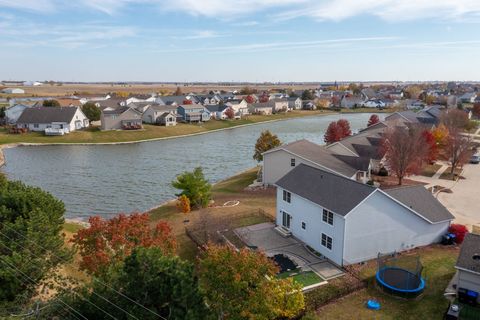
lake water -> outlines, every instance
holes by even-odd
[[[145,211],[167,200],[172,199],[177,191],[171,187],[171,182],[179,173],[199,166],[203,167],[206,177],[213,183],[219,181],[256,165],[252,157],[255,143],[261,131],[267,129],[278,135],[282,142],[286,143],[305,138],[316,143],[323,143],[323,134],[329,123],[340,118],[348,119],[353,131],[365,127],[370,114],[346,114],[342,115],[316,116],[255,125],[188,137],[132,144],[112,145],[33,146],[4,149],[6,164],[2,169],[10,179],[23,181],[27,184],[37,186],[50,192],[65,203],[68,218],[86,218],[92,215],[110,216],[122,212]],[[382,120],[386,115],[378,114]]]

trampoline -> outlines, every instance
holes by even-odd
[[[425,290],[425,281],[422,277],[422,272],[423,268],[417,256],[417,258],[413,260],[410,256],[410,261],[405,261],[395,256],[394,257],[382,258],[379,257],[378,269],[376,275],[376,280],[377,284],[381,289],[390,294],[405,298],[414,298],[420,295]]]

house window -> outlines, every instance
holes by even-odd
[[[282,211],[282,226],[288,229],[290,228],[292,217],[291,215],[287,213]]]
[[[332,247],[333,239],[325,234],[322,233],[321,241],[321,245],[327,248],[327,249],[332,250]]]
[[[333,213],[325,209],[323,209],[323,213],[322,218],[323,222],[327,223],[331,225],[333,225]]]
[[[39,124],[34,124],[34,128],[39,128]]]
[[[288,203],[291,203],[291,193],[285,190],[283,190],[283,200]]]
[[[302,221],[301,226],[302,229],[305,230],[306,230],[306,223]]]
[[[296,159],[294,158],[292,158],[291,161],[291,167],[295,167],[296,163]]]

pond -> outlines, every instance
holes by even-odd
[[[2,169],[10,179],[23,181],[27,184],[37,186],[50,192],[66,204],[66,218],[86,218],[92,215],[110,216],[121,212],[128,213],[136,211],[143,212],[167,200],[172,199],[177,191],[171,186],[171,182],[179,173],[201,166],[207,178],[214,183],[257,165],[252,157],[255,143],[261,131],[267,129],[278,135],[282,142],[286,143],[305,138],[314,142],[323,143],[323,134],[329,123],[340,118],[349,120],[353,131],[366,126],[370,113],[349,114],[306,117],[230,129],[201,135],[148,142],[118,145],[71,145],[18,147],[4,150],[6,163]],[[379,114],[380,118],[384,118],[385,114]]]

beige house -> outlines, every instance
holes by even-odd
[[[166,125],[176,125],[177,107],[173,106],[159,105],[149,105],[145,111],[142,116],[142,120],[144,123],[155,124],[159,124],[161,120],[165,120],[166,114],[173,114],[174,121],[168,121],[168,123],[162,123],[160,124]],[[170,115],[167,120],[172,118]]]
[[[142,128],[142,116],[141,112],[127,106],[123,106],[116,109],[106,109],[102,111],[101,116],[101,130],[134,130]]]

